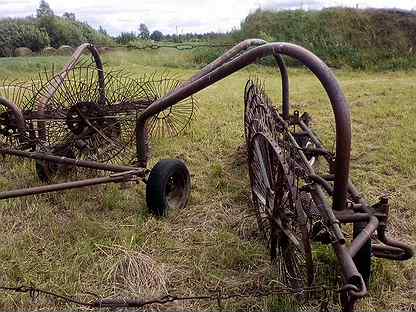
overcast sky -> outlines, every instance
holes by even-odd
[[[282,0],[116,0],[49,0],[48,2],[55,13],[60,16],[65,12],[75,13],[78,19],[87,22],[96,28],[100,25],[114,35],[124,31],[137,31],[139,23],[145,23],[151,31],[156,29],[166,33],[179,33],[194,32],[201,33],[213,31],[224,32],[239,27],[240,23],[248,13],[258,8],[285,9],[291,9],[303,7],[305,9],[316,9],[329,6],[370,7],[379,8],[383,7],[407,9],[416,9],[416,0]],[[12,16],[19,17],[34,15],[39,4],[39,0],[0,0],[0,17]]]

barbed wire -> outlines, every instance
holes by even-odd
[[[222,302],[233,299],[256,298],[268,297],[275,295],[293,295],[297,296],[311,293],[322,292],[323,294],[318,307],[320,312],[329,312],[329,298],[332,293],[338,291],[322,285],[296,289],[285,287],[281,287],[269,289],[256,289],[240,293],[226,293],[223,291],[218,291],[210,294],[189,296],[181,295],[174,295],[170,294],[145,300],[136,298],[128,299],[99,298],[99,296],[90,292],[85,293],[100,299],[89,301],[82,301],[69,296],[62,295],[52,291],[44,290],[36,287],[23,285],[15,287],[0,286],[0,291],[7,292],[24,293],[28,294],[33,302],[41,295],[61,300],[66,303],[93,309],[106,308],[139,308],[150,305],[157,304],[166,304],[178,301],[216,301],[219,308],[222,310]]]

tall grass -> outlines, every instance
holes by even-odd
[[[237,39],[253,37],[260,37],[268,41],[276,41],[296,43],[309,49],[322,58],[331,65],[337,67],[350,67],[356,69],[378,69],[382,70],[403,69],[416,66],[416,56],[414,52],[416,48],[416,15],[413,11],[381,10],[370,9],[366,10],[334,8],[320,11],[306,11],[300,10],[275,12],[259,10],[247,16],[241,25],[241,31]]]

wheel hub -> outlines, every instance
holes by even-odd
[[[66,123],[69,129],[76,135],[89,135],[95,132],[95,129],[102,129],[106,124],[104,116],[104,112],[100,106],[93,102],[79,102],[71,107],[68,111],[66,119]]]

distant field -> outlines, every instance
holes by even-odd
[[[30,284],[85,299],[91,299],[87,292],[108,296],[159,296],[168,290],[172,293],[195,295],[221,290],[237,292],[257,286],[272,284],[275,276],[257,230],[255,218],[249,204],[250,199],[247,168],[241,152],[243,141],[243,90],[248,77],[258,77],[265,82],[267,93],[280,104],[280,80],[273,68],[251,66],[197,94],[199,105],[197,116],[191,127],[180,137],[152,141],[152,165],[160,158],[180,158],[186,161],[192,176],[192,194],[188,208],[173,213],[166,219],[155,219],[146,210],[144,185],[123,189],[115,184],[0,202],[0,285]],[[335,71],[350,104],[353,124],[352,178],[371,203],[387,192],[392,198],[390,235],[416,245],[416,87],[416,71],[371,73],[365,72]],[[370,294],[359,307],[362,311],[410,310],[416,302],[416,260],[400,263],[376,260]],[[197,71],[188,53],[171,50],[158,50],[149,52],[121,51],[104,55],[105,64],[112,69],[124,69],[136,77],[157,71],[172,74],[185,80]],[[305,69],[290,69],[291,85],[291,101],[294,108],[311,113],[316,130],[332,148],[334,122],[328,101],[318,82]],[[36,73],[45,66],[60,69],[69,58],[63,57],[0,58],[0,79],[36,79]],[[2,191],[41,184],[35,175],[33,162],[5,157],[0,168],[0,184]],[[0,293],[0,310],[24,310],[65,308],[60,303],[40,297],[33,303],[28,296]],[[225,311],[251,310],[279,310],[279,304],[272,298],[223,301]],[[188,302],[168,306],[173,310],[217,310],[217,303]],[[134,263],[141,263],[140,270],[135,269]],[[78,177],[86,176],[79,170]]]

